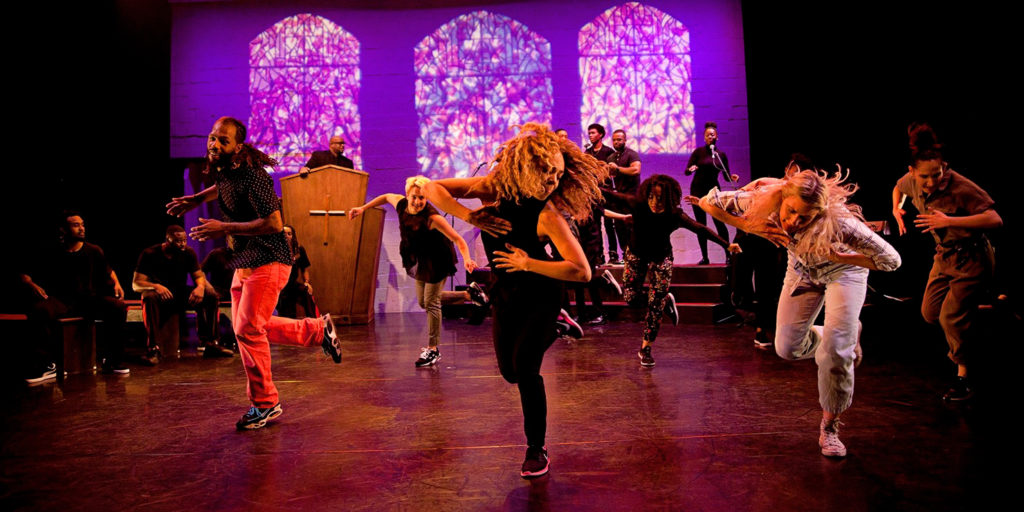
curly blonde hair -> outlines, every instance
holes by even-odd
[[[495,204],[505,201],[519,202],[524,198],[534,197],[544,192],[542,172],[554,166],[554,155],[561,153],[565,163],[565,171],[558,187],[549,198],[556,207],[581,222],[591,217],[594,204],[604,199],[598,186],[609,176],[605,165],[592,156],[582,152],[578,146],[557,136],[548,125],[530,122],[522,125],[518,135],[505,142],[496,158],[497,164],[488,176],[488,180],[495,190],[496,197]]]
[[[781,187],[782,198],[793,196],[797,197],[819,212],[802,234],[794,249],[797,254],[814,256],[826,260],[836,244],[840,242],[841,224],[842,220],[852,218],[863,222],[862,207],[848,202],[849,197],[855,193],[858,188],[857,184],[845,183],[849,172],[844,175],[840,167],[839,172],[829,175],[826,171],[810,169],[797,172],[786,178]]]

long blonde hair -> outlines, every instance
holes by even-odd
[[[843,174],[842,169],[831,175],[821,170],[808,169],[794,173],[786,178],[779,188],[773,187],[757,195],[752,211],[763,211],[768,202],[772,202],[776,212],[784,197],[796,196],[818,212],[802,234],[794,249],[797,255],[809,255],[826,260],[834,249],[834,245],[841,242],[842,220],[852,218],[863,222],[862,207],[848,202],[849,197],[859,188],[856,184],[845,183],[849,173]]]
[[[570,214],[579,221],[589,219],[592,213],[592,205],[603,198],[599,186],[609,176],[605,165],[592,156],[582,152],[578,146],[557,136],[548,125],[530,122],[521,126],[519,134],[503,144],[496,166],[487,177],[496,194],[495,205],[507,200],[518,203],[524,198],[533,197],[543,192],[542,172],[554,165],[554,155],[561,153],[565,162],[565,171],[558,187],[549,198],[558,209]]]

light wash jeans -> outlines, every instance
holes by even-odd
[[[794,269],[792,256],[785,278],[777,312],[776,351],[780,357],[789,360],[806,359],[814,356],[818,369],[819,403],[824,410],[837,415],[851,406],[854,387],[854,352],[860,328],[859,316],[866,296],[868,269],[846,265],[838,266],[816,280],[810,280],[806,274]],[[825,309],[825,326],[812,326],[824,305]]]

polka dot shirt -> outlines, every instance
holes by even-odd
[[[214,173],[218,192],[218,200],[221,211],[228,222],[247,222],[265,217],[281,209],[281,203],[274,190],[272,178],[262,169],[247,168],[243,167],[224,169]],[[254,268],[275,262],[292,265],[291,251],[282,230],[276,233],[263,235],[232,235],[230,243],[235,252],[229,264],[230,268]]]

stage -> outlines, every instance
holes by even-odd
[[[625,321],[588,329],[582,340],[559,340],[547,354],[543,370],[549,402],[548,450],[551,456],[551,474],[529,482],[518,476],[525,448],[518,392],[498,375],[490,340],[491,319],[478,326],[445,319],[439,366],[417,370],[412,364],[425,340],[426,316],[421,313],[379,315],[372,326],[340,327],[345,350],[343,364],[335,365],[318,350],[274,347],[274,373],[285,413],[263,430],[236,432],[233,424],[247,407],[240,359],[205,360],[186,350],[182,359],[147,368],[133,365],[131,376],[71,375],[62,389],[54,382],[10,389],[2,446],[2,508],[6,510],[347,510],[957,510],[977,507],[996,468],[987,464],[986,444],[1001,443],[986,426],[980,405],[950,406],[940,400],[949,376],[941,338],[909,340],[879,334],[879,322],[865,324],[865,363],[858,369],[854,405],[843,417],[848,458],[834,461],[821,456],[816,442],[820,416],[813,361],[788,362],[752,346],[753,329],[733,325],[664,327],[653,352],[658,365],[642,369],[637,360],[641,324]]]

